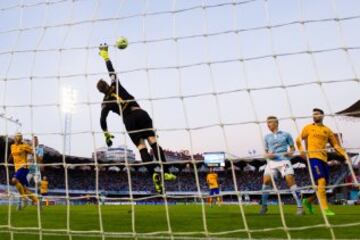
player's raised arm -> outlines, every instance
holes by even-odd
[[[107,69],[110,77],[112,81],[116,81],[117,80],[117,76],[111,61],[109,57],[108,48],[108,46],[105,42],[104,44],[100,44],[99,49],[99,54],[104,60],[106,64]]]

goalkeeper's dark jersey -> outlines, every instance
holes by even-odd
[[[106,63],[106,65],[110,75],[112,82],[110,86],[111,90],[108,94],[104,96],[102,106],[100,122],[102,130],[107,131],[107,122],[106,120],[109,113],[111,111],[117,114],[123,114],[124,121],[128,114],[132,111],[131,107],[140,107],[138,103],[135,101],[133,96],[122,86],[118,80],[110,59]]]

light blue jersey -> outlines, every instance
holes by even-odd
[[[273,160],[277,161],[282,160],[288,160],[290,159],[282,154],[286,153],[288,150],[288,148],[294,146],[294,142],[292,137],[289,133],[282,131],[278,131],[275,133],[271,133],[266,135],[264,139],[265,143],[265,149],[270,153],[274,153],[276,156]]]
[[[30,165],[29,166],[29,173],[31,174],[35,174],[33,175],[38,174],[39,174],[40,170],[39,166],[35,163],[34,163]]]
[[[32,174],[36,175],[40,174],[40,168],[38,164],[34,161],[32,153],[30,156],[29,154],[29,162],[30,160],[29,166],[29,170],[30,174]],[[35,150],[35,155],[36,153],[37,158],[43,158],[44,154],[44,148],[41,146],[37,146]]]
[[[36,152],[37,157],[39,157],[43,158],[44,154],[44,149],[42,145],[40,145],[36,147],[36,149],[35,154]]]

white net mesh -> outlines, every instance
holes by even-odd
[[[0,93],[2,149],[1,207],[0,232],[5,239],[41,239],[50,237],[59,239],[156,238],[186,239],[205,238],[317,238],[356,238],[359,225],[359,210],[347,220],[332,221],[320,207],[321,217],[305,218],[296,223],[287,206],[289,192],[272,176],[274,189],[269,192],[276,197],[276,219],[258,220],[245,198],[249,195],[258,201],[261,192],[261,183],[253,184],[263,177],[258,165],[252,174],[242,169],[265,161],[262,157],[264,151],[263,140],[268,131],[265,123],[268,115],[278,116],[280,128],[290,133],[295,138],[311,119],[311,108],[320,107],[326,111],[326,124],[336,132],[357,166],[359,150],[358,122],[339,118],[335,113],[357,101],[359,96],[359,35],[356,30],[360,23],[360,2],[353,0],[290,1],[280,0],[152,1],[78,0],[34,1],[1,1],[0,46]],[[125,152],[122,161],[103,161],[103,156],[98,154],[104,146],[103,133],[99,125],[101,97],[95,86],[99,78],[108,79],[106,68],[98,53],[99,43],[110,43],[110,56],[121,82],[152,118],[159,144],[177,156],[165,163],[159,163],[159,171],[164,179],[164,165],[171,165],[179,175],[176,183],[163,182],[165,190],[162,194],[152,194],[152,179],[142,172],[149,163],[131,160],[140,158],[118,115],[110,115],[108,119],[109,128],[116,137],[114,143]],[[46,198],[60,207],[42,208],[38,206],[20,211],[14,210],[19,197],[11,183],[13,168],[9,150],[13,135],[20,130],[26,140],[36,135],[45,146],[44,174],[50,178],[50,195]],[[236,206],[213,212],[206,204],[208,195],[205,187],[203,159],[197,158],[197,153],[223,151],[228,157],[220,195]],[[360,187],[352,164],[344,164],[326,189],[335,197],[334,188]],[[62,91],[65,86],[76,90],[75,112],[63,112]],[[311,173],[305,168],[306,180],[298,184],[298,190],[308,193],[317,188]],[[130,45],[124,50],[118,50],[112,45],[119,36],[127,37]],[[188,210],[176,209],[174,202],[188,202],[189,198],[197,208]],[[349,228],[353,235],[342,235],[336,229]],[[89,203],[96,206],[89,210],[75,205]],[[309,235],[309,231],[319,229],[323,235]],[[346,176],[353,182],[343,183]],[[126,205],[109,208],[110,204]],[[179,154],[184,148],[189,154]]]

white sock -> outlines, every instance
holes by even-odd
[[[297,204],[297,207],[302,207],[302,204],[300,199],[301,199],[300,191],[298,190],[297,189],[297,185],[295,184],[291,186],[290,189],[295,200]]]

